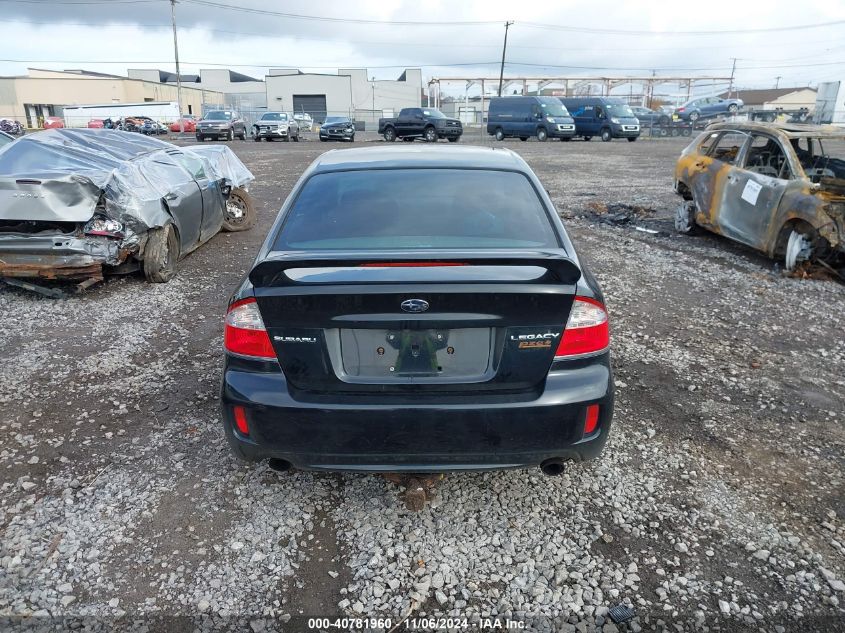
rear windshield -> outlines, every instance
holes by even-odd
[[[455,169],[398,169],[338,172],[315,175],[307,181],[289,213],[275,241],[274,250],[367,249],[381,250],[457,248],[519,248],[558,247],[558,241],[542,202],[526,176],[513,172]]]

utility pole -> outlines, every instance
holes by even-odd
[[[733,86],[736,66],[737,58],[731,58],[733,62],[731,74],[730,79],[728,94],[728,98],[731,98],[733,95]]]
[[[776,90],[779,86],[779,80],[783,77],[781,76],[776,76],[776,80],[775,87]]]
[[[375,115],[375,79],[374,75],[371,79],[372,97],[372,108],[374,121],[378,122],[377,121],[377,117]]]
[[[179,111],[179,123],[180,135],[184,133],[184,122],[182,114],[182,96],[181,77],[178,50],[177,31],[176,25],[175,10],[176,0],[170,0],[171,4],[171,12],[173,35],[176,73],[177,79],[177,103]]]
[[[515,23],[512,21],[506,21],[504,27],[505,25],[505,32],[503,49],[502,60],[500,70],[500,77],[498,91],[498,95],[500,98],[502,93],[503,77],[503,72],[505,60],[507,42],[507,38],[509,26]]]

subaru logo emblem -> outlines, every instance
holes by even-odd
[[[415,313],[419,313],[427,311],[429,308],[429,303],[422,299],[409,299],[401,302],[401,309],[406,312]]]

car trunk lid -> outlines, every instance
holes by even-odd
[[[346,392],[433,392],[525,390],[536,387],[545,378],[570,311],[580,270],[572,261],[558,253],[438,253],[377,253],[366,255],[311,254],[272,257],[257,265],[250,275],[264,323],[289,382],[295,389]]]
[[[89,179],[76,175],[58,175],[42,177],[0,177],[0,220],[20,220],[50,222],[86,222],[92,217],[102,191]]]

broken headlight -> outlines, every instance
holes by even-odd
[[[83,232],[87,235],[93,235],[120,238],[124,236],[124,228],[123,224],[117,221],[100,216],[95,216],[87,222],[83,228]]]

